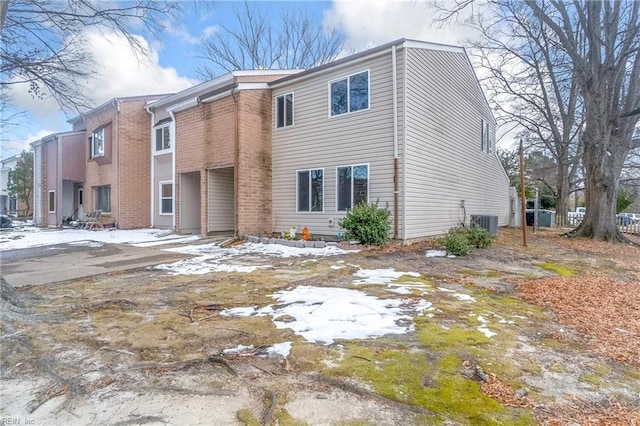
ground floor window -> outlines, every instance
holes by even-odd
[[[351,166],[337,167],[337,211],[344,211],[352,208],[359,203],[368,201],[368,183],[369,179],[368,172],[368,165],[355,165]]]
[[[313,169],[311,170],[302,170],[297,172],[297,212],[323,212],[323,169]]]
[[[160,214],[173,214],[173,183],[169,181],[165,182],[160,182]]]
[[[100,210],[104,213],[111,213],[110,194],[110,186],[102,186],[98,187],[94,187],[94,210]]]
[[[11,212],[17,212],[17,197],[15,196],[10,196],[9,199],[9,204],[8,211]]]
[[[48,212],[51,213],[55,212],[55,190],[52,190],[48,192]]]

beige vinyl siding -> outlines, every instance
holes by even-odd
[[[208,171],[208,223],[207,228],[208,232],[227,231],[234,230],[234,170],[232,166],[226,168],[214,169]]]
[[[344,216],[345,212],[337,212],[336,187],[336,168],[341,166],[369,164],[369,201],[379,200],[382,207],[387,203],[393,213],[393,133],[391,49],[371,57],[365,58],[311,75],[299,80],[295,79],[273,90],[273,99],[286,93],[294,93],[294,126],[276,129],[272,122],[273,146],[273,232],[282,232],[294,226],[300,228],[307,226],[312,234],[334,235],[339,231],[338,220]],[[369,69],[369,109],[336,116],[329,117],[329,82]],[[324,212],[296,213],[296,170],[324,169]],[[330,220],[334,221],[334,226],[330,226]],[[398,57],[400,63],[401,54],[399,50]],[[275,101],[273,116],[275,121]]]
[[[156,155],[153,157],[154,175],[153,189],[154,189],[153,211],[154,217],[154,226],[160,228],[173,228],[173,215],[159,215],[160,208],[161,196],[159,192],[159,182],[172,181],[173,177],[172,173],[173,169],[172,154],[168,153],[166,154]]]
[[[406,239],[446,233],[448,229],[462,222],[469,223],[470,215],[498,215],[500,225],[508,225],[508,181],[495,152],[495,123],[470,64],[463,53],[440,50],[412,49],[408,51],[407,72],[407,127],[406,142],[407,146],[406,171]],[[491,153],[481,152],[481,119],[489,122],[491,147]],[[460,208],[463,199],[465,208]]]

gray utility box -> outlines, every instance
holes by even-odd
[[[493,236],[497,235],[498,229],[498,216],[480,215],[471,215],[471,225],[474,226],[474,225],[487,230],[489,234]]]

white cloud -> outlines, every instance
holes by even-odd
[[[2,146],[0,153],[0,158],[7,158],[20,153],[25,150],[30,150],[30,143],[38,140],[55,132],[51,130],[47,130],[43,129],[38,131],[34,133],[30,133],[23,137],[17,139],[13,139],[8,141],[3,141]]]
[[[197,82],[179,75],[175,68],[160,66],[158,46],[151,46],[148,41],[141,36],[136,36],[142,45],[150,54],[146,57],[137,57],[123,36],[113,33],[106,33],[90,29],[84,34],[87,43],[86,48],[94,58],[95,63],[92,67],[94,73],[83,89],[85,96],[95,106],[117,97],[176,92],[191,86]],[[30,116],[32,124],[27,132],[34,133],[36,128],[54,128],[58,131],[65,131],[70,129],[54,98],[35,99],[30,95],[26,84],[17,84],[12,87],[12,106],[18,110],[26,110]],[[9,130],[4,136],[3,152],[10,156],[10,148],[20,144],[19,139],[24,139],[26,132],[22,128],[22,132]]]
[[[325,27],[342,29],[347,37],[345,48],[347,51],[356,50],[375,46],[401,38],[416,39],[431,42],[460,45],[469,37],[469,30],[454,24],[441,25],[433,23],[436,12],[430,2],[425,1],[405,0],[396,1],[382,0],[352,1],[334,0],[329,10],[325,11],[324,20]]]

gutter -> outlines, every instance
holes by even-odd
[[[396,47],[394,44],[391,48],[392,70],[392,80],[393,128],[393,138],[394,160],[394,177],[393,175],[394,189],[394,239],[398,240],[398,232],[399,220],[398,216],[399,208],[398,203],[399,199],[398,164],[399,159],[398,156],[398,126],[397,122],[398,118],[397,83],[397,73],[396,69],[397,65]]]
[[[176,192],[176,151],[177,147],[176,134],[176,128],[177,128],[175,116],[173,110],[168,110],[169,114],[172,120],[170,127],[171,131],[171,142],[173,143],[172,156],[172,212],[173,210],[172,219],[172,227],[175,233],[176,231],[176,200],[175,196]],[[152,186],[155,184],[152,182]]]

